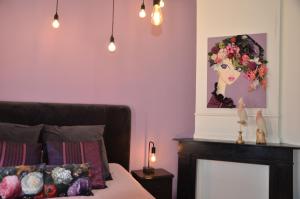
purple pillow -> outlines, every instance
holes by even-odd
[[[101,158],[103,161],[103,176],[105,180],[112,180],[111,175],[109,169],[108,161],[106,151],[103,134],[104,134],[104,131],[105,125],[90,125],[68,126],[61,126],[49,125],[45,125],[42,131],[42,135],[43,141],[44,143],[49,142],[82,142],[99,141],[100,143],[101,148],[100,152],[101,154]]]
[[[48,155],[48,160],[49,164],[53,165],[72,164],[78,164],[89,163],[91,172],[91,177],[92,187],[95,189],[101,189],[106,188],[105,181],[103,177],[103,162],[101,157],[101,153],[99,151],[99,144],[96,140],[92,142],[47,142],[46,147]]]
[[[41,144],[30,143],[17,143],[2,141],[0,141],[0,167],[14,166],[19,165],[36,165],[41,163]]]

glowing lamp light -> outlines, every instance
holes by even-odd
[[[115,52],[116,51],[116,47],[114,38],[115,37],[111,36],[109,45],[108,46],[108,50],[111,52]]]
[[[52,22],[52,27],[56,29],[60,27],[59,19],[58,12],[58,0],[56,2],[56,10],[53,21]]]
[[[151,154],[150,160],[152,161],[150,162],[156,162],[156,155],[155,154]]]
[[[165,4],[164,0],[160,0],[159,6],[162,8],[166,5]]]
[[[145,18],[146,16],[145,5],[144,2],[141,6],[141,7],[139,14],[140,19],[141,18]]]
[[[116,51],[116,49],[115,40],[113,34],[114,36],[114,18],[115,4],[115,0],[113,0],[112,15],[112,28],[110,40],[108,47],[109,52],[113,52],[112,53]]]
[[[155,170],[154,169],[153,167],[150,167],[150,162],[156,162],[156,149],[153,141],[150,141],[148,147],[148,159],[147,157],[148,162],[146,163],[148,163],[146,167],[143,167],[143,173],[147,174],[148,175],[153,174]],[[152,148],[151,146],[152,144]]]
[[[59,21],[59,17],[57,13],[54,15],[53,23],[52,21],[52,27],[56,29],[59,28],[60,24]]]
[[[156,26],[157,26],[161,25],[163,21],[163,17],[161,8],[159,4],[160,3],[158,3],[155,1],[154,0],[153,10],[151,14],[151,23]]]

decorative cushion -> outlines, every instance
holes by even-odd
[[[105,125],[99,125],[77,126],[63,126],[45,125],[42,131],[43,142],[45,143],[51,141],[58,142],[74,142],[95,141],[100,141],[101,149],[101,156],[104,164],[103,165],[103,176],[105,180],[113,179],[111,177],[111,175],[109,169],[108,162],[105,145],[103,136]]]
[[[42,150],[41,144],[33,143],[14,143],[10,142],[0,141],[0,167],[10,166],[23,165],[33,165],[40,164],[41,162],[41,148]]]
[[[10,123],[1,123],[0,121],[0,140],[3,141],[15,142],[30,143],[38,143],[40,135],[41,130],[43,126],[43,125],[30,126],[18,124]]]
[[[101,158],[101,154],[99,151],[99,147],[101,147],[97,141],[92,142],[68,142],[70,143],[62,142],[47,142],[46,147],[48,156],[48,160],[49,164],[55,165],[68,164],[75,164],[90,163],[91,175],[92,188],[97,189],[106,188],[105,182],[103,176],[103,162]]]
[[[0,167],[0,194],[1,198],[7,198],[11,199],[16,198],[35,198],[38,197],[39,199],[43,192],[43,176],[44,164],[36,166],[24,166],[24,165],[12,167]]]
[[[44,174],[44,194],[46,198],[58,197],[73,196],[89,196],[93,195],[89,175],[90,177],[89,164],[70,164],[68,165],[58,166],[54,166],[48,165],[45,167]]]

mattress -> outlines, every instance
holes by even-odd
[[[73,199],[80,199],[84,198],[89,199],[120,199],[118,198],[125,199],[155,199],[152,195],[143,188],[131,175],[128,171],[124,169],[121,165],[113,163],[109,163],[109,166],[110,170],[113,180],[108,181],[106,182],[107,188],[105,189],[93,190],[93,192],[94,196],[84,196],[70,197]]]

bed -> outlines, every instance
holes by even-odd
[[[20,102],[0,102],[0,122],[16,123],[20,124],[29,125],[45,124],[62,126],[81,125],[105,125],[104,138],[108,159],[113,180],[107,182],[107,189],[93,190],[94,196],[88,197],[86,198],[96,198],[109,199],[114,198],[135,199],[153,199],[154,197],[143,188],[129,173],[130,143],[131,119],[130,107],[119,105],[103,105],[81,104],[44,103]]]

